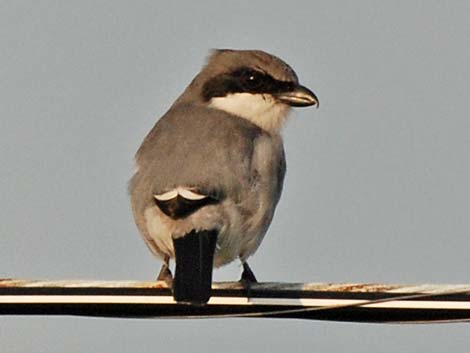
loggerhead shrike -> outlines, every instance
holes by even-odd
[[[212,268],[221,266],[239,258],[243,266],[241,281],[247,284],[257,281],[246,261],[258,248],[270,224],[282,190],[286,166],[281,129],[291,108],[318,105],[318,100],[314,93],[300,84],[294,70],[279,58],[259,50],[214,50],[206,65],[148,134],[136,154],[137,170],[129,185],[133,212],[137,226],[151,251],[165,261],[158,278],[172,285],[174,299],[178,302],[202,305],[208,301],[211,293]],[[174,279],[169,267],[170,258],[175,258],[175,274]]]

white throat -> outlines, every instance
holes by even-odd
[[[222,97],[215,97],[210,100],[209,105],[210,107],[222,110],[235,115],[246,119],[257,125],[270,133],[279,133],[289,113],[290,109],[288,105],[278,102],[271,96],[267,94],[235,93]]]

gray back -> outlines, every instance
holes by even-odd
[[[147,136],[136,155],[138,170],[130,182],[130,189],[131,195],[136,194],[140,198],[145,198],[147,202],[151,202],[154,194],[162,193],[178,186],[193,187],[198,190],[208,193],[218,198],[229,196],[235,200],[239,200],[240,192],[250,181],[251,159],[253,155],[254,141],[258,136],[266,133],[258,127],[246,120],[232,116],[222,111],[209,108],[200,105],[182,104],[172,107],[156,124]]]

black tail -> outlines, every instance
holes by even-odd
[[[178,302],[183,302],[200,305],[207,303],[211,296],[212,278],[213,261],[218,232],[214,230],[209,231],[193,231],[179,238],[173,239],[173,243],[175,251],[175,259],[176,265],[173,286],[173,293],[174,299]]]

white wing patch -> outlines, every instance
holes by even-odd
[[[208,197],[207,196],[207,195],[200,194],[193,191],[189,189],[181,187],[178,187],[178,188],[171,190],[161,194],[155,195],[153,197],[159,201],[167,201],[177,197],[179,195],[184,198],[190,200],[201,200]]]
[[[208,197],[207,196],[207,195],[200,194],[195,192],[188,189],[181,188],[178,190],[178,194],[184,198],[191,200],[201,200]]]

